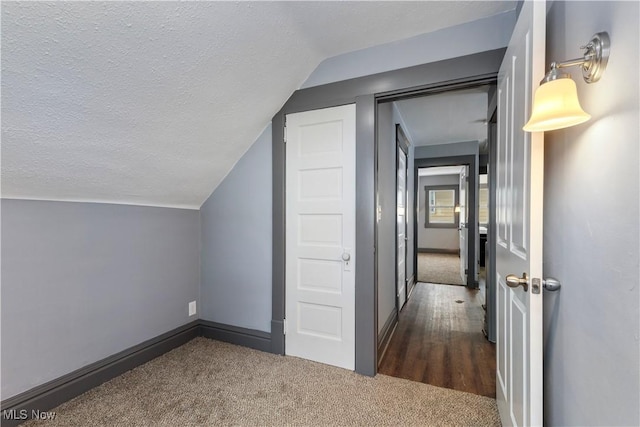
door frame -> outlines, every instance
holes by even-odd
[[[497,166],[497,88],[490,97],[488,113],[488,132],[489,154],[487,172],[488,176],[489,210],[489,218],[487,234],[488,250],[488,263],[485,264],[485,298],[487,306],[485,327],[487,339],[492,343],[496,343],[497,328],[496,309],[497,302],[496,297],[496,257],[495,244],[496,240],[497,208],[496,178]]]
[[[422,168],[446,166],[468,166],[469,174],[469,189],[475,189],[477,185],[478,165],[478,161],[476,155],[461,155],[455,156],[424,158],[414,157],[414,182],[416,183],[414,194],[414,257],[413,264],[415,277],[417,277],[418,259],[418,239],[416,238],[418,227],[418,214],[419,210],[418,201],[419,191],[418,178],[418,171]],[[468,218],[475,218],[468,224],[467,243],[467,281],[466,286],[471,289],[478,288],[478,281],[475,279],[477,271],[475,250],[476,246],[476,236],[478,232],[477,216],[476,195],[476,191],[469,191],[468,200]]]
[[[285,243],[286,235],[284,118],[286,114],[353,103],[356,104],[356,216],[356,325],[355,372],[374,377],[377,371],[377,290],[375,241],[377,232],[375,221],[375,198],[377,182],[375,167],[376,161],[377,143],[375,127],[378,101],[437,92],[489,83],[496,80],[506,49],[501,48],[483,52],[372,75],[327,84],[295,91],[272,120],[272,188],[273,192],[272,217],[272,296],[271,353],[284,354],[285,276]]]
[[[396,145],[396,187],[396,210],[395,233],[396,242],[395,249],[395,275],[396,297],[396,316],[399,316],[401,308],[398,303],[398,293],[399,289],[398,276],[398,251],[397,238],[398,234],[397,211],[398,170],[400,158],[397,150],[402,150],[405,155],[405,223],[404,221],[405,233],[405,293],[404,304],[407,303],[409,295],[409,283],[407,267],[408,243],[408,209],[409,211],[408,198],[409,191],[408,187],[409,165],[409,141],[400,123],[395,125]]]

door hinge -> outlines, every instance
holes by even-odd
[[[287,142],[287,129],[286,124],[283,129],[283,140],[286,145]]]
[[[287,331],[287,324],[286,319],[283,319],[283,335],[286,335]]]

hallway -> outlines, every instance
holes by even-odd
[[[379,367],[378,373],[495,398],[495,345],[486,340],[482,332],[484,311],[481,306],[484,300],[481,290],[469,290],[465,287],[418,282],[407,304],[400,313],[398,325]]]

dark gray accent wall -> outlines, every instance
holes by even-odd
[[[377,370],[377,293],[375,267],[375,158],[376,154],[375,133],[375,112],[376,108],[375,95],[369,95],[356,97],[356,187],[356,254],[356,284],[355,331],[356,337],[355,360],[356,372],[371,376],[375,375]]]
[[[639,282],[640,210],[639,184],[640,98],[638,41],[640,37],[640,2],[563,2],[557,1],[551,5],[547,18],[547,62],[575,57],[581,47],[595,32],[608,31],[611,38],[611,56],[602,80],[593,84],[585,84],[578,69],[571,70],[583,108],[593,116],[590,121],[572,128],[545,133],[544,238],[544,275],[558,278],[562,284],[560,292],[544,294],[544,419],[546,425],[583,426],[640,426],[640,286]]]
[[[272,194],[273,208],[271,241],[272,245],[272,297],[271,301],[272,311],[271,329],[272,341],[272,352],[279,354],[285,354],[284,326],[285,306],[285,266],[286,250],[285,246],[286,230],[285,206],[286,182],[285,168],[286,152],[284,141],[284,129],[285,119],[284,114],[277,114],[272,120]]]
[[[196,319],[188,316],[188,302],[199,300],[199,211],[193,210],[87,203],[34,201],[2,199],[1,203],[2,269],[1,333],[2,337],[2,398],[6,399],[162,334]]]
[[[257,140],[203,205],[201,209],[202,235],[202,278],[201,293],[202,319],[219,323],[267,332],[271,332],[271,276],[272,250],[271,246],[272,204],[271,126],[268,126]]]

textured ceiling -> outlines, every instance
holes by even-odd
[[[403,119],[413,143],[417,146],[472,141],[478,141],[482,143],[487,137],[488,85],[478,88],[448,92],[404,100],[395,103]]]
[[[249,147],[285,101],[322,60],[332,56],[490,16],[512,8],[511,2],[460,2],[150,2],[2,2],[2,198],[87,201],[198,208]]]

